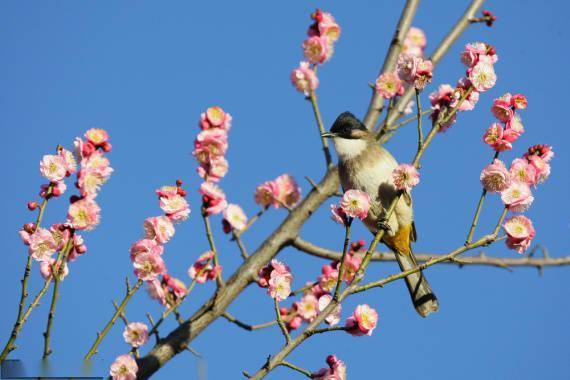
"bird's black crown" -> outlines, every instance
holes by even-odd
[[[352,130],[358,130],[367,131],[367,129],[363,123],[350,112],[342,112],[337,118],[329,131],[339,137],[349,138],[353,138]]]

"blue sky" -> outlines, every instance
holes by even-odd
[[[115,173],[98,198],[103,209],[102,225],[84,236],[90,251],[71,266],[71,274],[63,283],[54,328],[51,373],[58,376],[80,371],[81,359],[113,310],[110,300],[122,297],[124,275],[133,276],[127,248],[142,235],[142,220],[160,213],[153,190],[178,178],[185,180],[194,214],[178,229],[164,256],[171,273],[187,281],[186,268],[208,247],[199,216],[198,177],[190,154],[200,113],[210,105],[220,105],[234,116],[229,152],[230,172],[221,183],[231,202],[241,204],[250,216],[258,210],[252,196],[255,185],[286,172],[296,176],[305,195],[311,189],[304,176],[320,179],[325,167],[310,106],[289,82],[289,72],[299,63],[310,12],[319,6],[333,13],[343,29],[333,59],[320,70],[320,104],[327,127],[341,111],[349,110],[362,117],[370,99],[368,84],[376,78],[401,8],[391,1],[275,3],[209,2],[25,2],[5,1],[0,4],[0,82],[0,121],[3,137],[4,185],[1,191],[0,239],[3,253],[3,310],[0,320],[1,339],[4,343],[14,319],[26,252],[17,235],[19,227],[33,218],[24,205],[36,195],[40,182],[38,160],[60,143],[67,146],[90,126],[108,129],[114,149],[110,156]],[[349,300],[342,316],[347,317],[357,303],[367,302],[380,312],[380,324],[372,337],[356,338],[343,334],[316,337],[292,354],[289,360],[312,371],[322,367],[327,354],[335,353],[348,364],[349,379],[373,378],[564,379],[570,369],[567,325],[570,306],[566,284],[570,268],[547,269],[541,278],[535,269],[517,269],[512,273],[496,268],[438,266],[426,272],[441,304],[441,311],[428,319],[419,318],[410,305],[403,281]],[[553,144],[556,152],[551,179],[535,191],[536,201],[528,213],[537,228],[536,242],[548,248],[552,257],[569,254],[569,167],[566,89],[570,84],[565,73],[568,5],[560,0],[545,3],[496,1],[486,4],[500,18],[492,29],[479,24],[468,29],[435,72],[434,85],[456,81],[464,72],[458,58],[463,43],[479,40],[496,45],[499,54],[497,87],[482,96],[475,112],[461,114],[455,127],[436,139],[423,160],[422,183],[414,191],[418,236],[416,252],[444,253],[462,244],[480,192],[479,173],[493,155],[480,140],[484,130],[493,120],[489,110],[492,99],[507,91],[527,94],[530,106],[521,114],[527,131],[505,159],[513,159],[534,143]],[[191,344],[206,358],[201,362],[186,352],[173,359],[155,378],[196,378],[199,368],[205,369],[209,379],[240,378],[242,370],[254,371],[283,343],[277,328],[249,333],[219,319]],[[426,30],[429,53],[463,11],[467,2],[433,1],[422,5],[413,24]],[[32,370],[40,361],[48,300],[33,314],[18,342],[20,348],[11,357],[23,359]],[[271,300],[257,286],[251,286],[228,310],[250,324],[273,319]],[[341,248],[344,231],[329,220],[326,206],[302,228],[302,236],[326,247]],[[288,248],[278,256],[292,266],[296,286],[315,278],[324,262]],[[94,362],[92,374],[104,374],[115,356],[127,352],[120,323],[105,340]],[[251,252],[285,217],[284,210],[271,211],[244,238]],[[237,249],[222,233],[219,218],[214,218],[215,234],[226,276],[241,263]],[[416,143],[415,128],[404,128],[387,146],[400,161],[411,161]],[[130,321],[145,321],[145,311],[158,315],[161,309],[141,292],[127,308]],[[496,197],[487,202],[478,233],[488,232],[498,216],[501,206]],[[212,294],[212,284],[198,287],[182,310],[187,316]],[[67,205],[63,199],[47,206],[46,223],[62,221]],[[393,263],[375,265],[368,274],[371,280],[397,271]],[[485,250],[488,254],[516,257],[500,243]],[[277,369],[268,379],[295,378],[287,369]],[[32,295],[41,283],[37,265],[32,270]],[[371,240],[367,231],[359,224],[352,236]],[[162,329],[164,334],[176,325],[169,320]]]

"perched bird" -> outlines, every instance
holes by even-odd
[[[405,271],[413,268],[417,265],[412,251],[411,242],[416,240],[416,233],[413,216],[412,200],[410,193],[405,193],[397,203],[394,211],[388,220],[386,216],[386,210],[398,194],[394,184],[392,173],[398,164],[394,157],[375,140],[375,133],[368,130],[362,122],[349,112],[343,112],[336,120],[330,130],[321,136],[332,138],[339,158],[339,170],[340,180],[344,191],[355,189],[366,192],[370,196],[372,203],[369,213],[363,224],[375,235],[381,229],[385,229],[383,241],[395,254],[401,270]],[[421,271],[407,276],[405,280],[411,296],[413,304],[417,312],[423,317],[439,309],[438,301]]]

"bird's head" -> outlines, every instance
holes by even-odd
[[[373,134],[367,129],[365,125],[350,112],[344,112],[339,115],[333,124],[329,132],[325,132],[320,136],[327,138],[332,138],[334,142],[337,153],[341,159],[350,158],[359,155],[367,146],[369,141],[373,140]]]

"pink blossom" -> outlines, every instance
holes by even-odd
[[[73,236],[73,246],[68,255],[68,261],[73,261],[78,257],[86,253],[87,251],[87,247],[84,243],[84,240],[82,236],[76,233]]]
[[[156,279],[158,276],[166,273],[166,269],[164,261],[158,253],[152,251],[148,252],[143,252],[136,254],[134,258],[133,265],[135,269],[134,274],[140,279],[144,281],[150,281]]]
[[[275,183],[277,188],[277,194],[276,198],[280,205],[284,205],[290,208],[294,207],[299,201],[301,196],[301,192],[300,188],[295,180],[291,175],[287,174],[283,174],[275,179]]]
[[[52,266],[55,266],[56,273],[58,274],[58,280],[61,281],[69,274],[69,269],[67,263],[65,262],[60,263],[60,265],[56,265],[56,259],[51,257],[47,260],[40,262],[40,273],[45,280],[49,279],[52,275]],[[61,270],[59,269],[62,263],[63,265]]]
[[[417,27],[410,27],[406,36],[406,40],[409,40],[412,44],[421,48],[425,48],[427,43],[427,39],[425,34],[423,30]]]
[[[58,245],[52,234],[49,230],[42,228],[38,228],[36,231],[29,235],[28,241],[29,245],[29,253],[35,260],[40,261],[46,261],[50,259],[53,253],[55,253],[58,248]]]
[[[493,123],[486,131],[483,137],[484,142],[493,148],[495,151],[500,152],[512,149],[512,144],[504,138],[504,131],[503,126],[498,123]]]
[[[347,332],[354,336],[371,335],[373,331],[377,326],[378,316],[377,312],[368,305],[367,304],[363,304],[357,306],[352,316],[347,319],[346,324]]]
[[[318,299],[314,295],[309,293],[303,296],[300,301],[294,302],[298,313],[305,321],[309,322],[313,320],[317,316],[318,310]]]
[[[319,82],[315,72],[310,68],[309,62],[305,61],[301,62],[299,67],[293,70],[290,77],[292,83],[299,92],[303,92],[307,96],[309,96],[310,92],[315,90],[318,86]]]
[[[501,198],[503,202],[508,209],[513,212],[523,212],[527,210],[533,202],[534,198],[532,195],[530,188],[526,183],[522,183],[517,181],[513,181],[509,187],[501,192]]]
[[[322,290],[326,292],[332,292],[334,289],[338,281],[339,273],[338,269],[329,264],[327,264],[322,266],[322,275],[318,277],[319,285]]]
[[[274,181],[267,181],[257,187],[254,194],[254,198],[256,203],[264,207],[268,207],[273,204],[276,209],[280,206],[275,202],[275,200],[278,194],[278,190],[276,185]]]
[[[526,109],[527,105],[527,97],[521,94],[516,94],[511,96],[511,105],[516,109]]]
[[[520,215],[511,218],[504,223],[504,228],[507,235],[506,245],[511,249],[513,249],[522,254],[523,252],[529,248],[531,242],[535,236],[536,233],[531,220],[524,216]]]
[[[489,63],[484,61],[480,61],[470,70],[468,76],[475,90],[479,92],[484,92],[490,89],[495,85],[497,78],[493,65]]]
[[[160,244],[165,244],[173,237],[175,233],[175,229],[173,224],[169,218],[165,216],[160,216],[156,217],[151,217],[146,219],[143,226],[145,231],[145,238],[150,239],[154,239]]]
[[[40,163],[40,173],[51,182],[58,182],[64,179],[66,175],[68,166],[67,163],[63,157],[59,155],[44,155]]]
[[[174,297],[176,301],[182,297],[186,295],[187,290],[186,286],[183,281],[182,281],[167,274],[163,275],[163,279],[166,284],[166,285]]]
[[[292,277],[290,269],[287,265],[273,258],[270,263],[260,269],[258,273],[258,277],[257,282],[260,287],[269,287],[269,281],[273,272],[275,272],[280,275],[284,276],[288,276],[292,281]]]
[[[536,177],[536,171],[534,167],[525,159],[517,158],[512,161],[509,171],[510,175],[513,180],[525,183],[529,185],[533,185]]]
[[[371,204],[371,200],[369,195],[363,191],[351,189],[346,191],[343,195],[340,202],[340,206],[345,214],[350,217],[354,218],[358,218],[363,220],[367,217]]]
[[[332,46],[329,42],[329,40],[327,37],[319,36],[311,36],[303,42],[302,47],[303,48],[305,57],[312,63],[321,64],[328,60],[332,55]]]
[[[212,263],[214,256],[215,255],[213,251],[207,251],[198,258],[194,264],[190,267],[188,271],[189,277],[196,281],[198,283],[202,284],[209,280],[214,280],[221,271],[221,267],[215,267]]]
[[[110,367],[110,375],[113,380],[136,380],[136,375],[138,370],[138,366],[136,362],[129,354],[125,354],[117,357]]]
[[[511,176],[509,172],[502,161],[498,159],[494,159],[493,163],[484,168],[480,175],[480,179],[484,189],[490,192],[500,192],[507,189],[511,183]]]
[[[308,36],[322,36],[328,38],[331,44],[335,42],[339,39],[341,31],[339,26],[336,22],[333,16],[329,13],[317,9],[311,16],[314,21],[315,19],[315,24],[311,25],[308,31]]]
[[[226,197],[224,193],[219,187],[214,184],[210,182],[203,182],[200,187],[199,191],[203,198],[204,210],[207,215],[212,215],[221,213],[227,206]]]
[[[161,197],[159,205],[161,209],[165,212],[166,216],[172,221],[177,223],[181,222],[185,220],[189,217],[190,213],[190,209],[188,203],[184,197],[177,194],[170,197]]]
[[[535,170],[535,176],[533,185],[539,184],[545,182],[549,176],[551,171],[550,164],[543,159],[537,155],[530,155],[527,159],[532,166]]]
[[[94,199],[88,198],[83,198],[71,204],[68,210],[68,222],[72,224],[75,229],[80,230],[91,230],[97,226],[100,220],[100,208],[97,204]]]
[[[227,173],[229,169],[229,164],[227,160],[222,156],[216,156],[214,157],[209,157],[206,161],[201,163],[197,170],[200,177],[212,182],[219,182]]]
[[[148,327],[146,324],[139,322],[130,322],[125,328],[123,334],[126,343],[136,348],[140,347],[147,343],[149,336],[148,331]]]
[[[333,326],[339,323],[341,319],[341,315],[342,307],[340,302],[329,315],[325,319],[326,323]],[[318,300],[318,307],[319,313],[323,311],[328,305],[332,301],[332,296],[329,294],[323,294]]]
[[[234,204],[229,204],[223,212],[223,219],[224,225],[230,226],[228,232],[232,230],[242,231],[246,228],[247,224],[247,217],[244,212],[242,208],[238,205]]]
[[[312,379],[319,380],[346,380],[346,368],[345,364],[334,355],[329,355],[326,361],[330,368],[323,368],[316,372],[312,374]]]
[[[81,160],[89,156],[96,151],[96,148],[91,142],[82,140],[81,138],[77,137],[74,142],[75,151],[75,155],[77,160]]]
[[[515,142],[524,132],[524,127],[522,123],[519,115],[515,115],[506,125],[505,129],[503,133],[503,139],[511,143]]]
[[[470,94],[461,102],[461,100],[465,95],[466,91],[467,91],[472,87],[471,83],[467,77],[463,77],[458,80],[457,86],[453,93],[453,98],[449,105],[452,108],[456,108],[460,111],[468,111],[473,110],[479,99],[479,94],[476,90],[472,90]]]
[[[193,153],[199,163],[204,163],[213,157],[222,156],[226,153],[228,147],[227,132],[220,128],[212,128],[210,129],[202,130],[197,136],[194,143],[195,149]]]
[[[510,103],[500,98],[494,100],[492,106],[491,111],[496,118],[502,122],[506,123],[510,121],[514,116],[514,112]]]
[[[330,205],[331,217],[332,220],[342,225],[343,225],[347,226],[348,222],[347,216],[342,207],[338,205]]]
[[[86,139],[94,145],[99,146],[108,141],[109,139],[108,133],[105,130],[96,128],[93,128],[86,131],[85,135],[84,135]]]
[[[409,54],[404,53],[399,56],[397,64],[397,73],[399,78],[409,84],[421,90],[429,83],[431,82],[432,77],[433,65],[431,61]]]
[[[149,253],[155,255],[162,255],[164,247],[157,242],[157,241],[149,239],[141,239],[133,244],[130,249],[131,260],[134,260],[140,254],[145,253]]]
[[[151,298],[157,300],[161,305],[166,306],[167,304],[166,299],[166,295],[161,283],[158,279],[154,279],[146,282],[147,286],[147,289],[146,287],[148,293]]]
[[[53,224],[49,229],[57,245],[57,251],[63,249],[69,239],[71,235],[70,229],[64,224],[57,223],[59,224]]]
[[[232,118],[230,114],[225,112],[221,107],[215,106],[207,109],[207,111],[201,115],[200,128],[203,130],[214,128],[220,128],[227,131],[231,128],[231,124]]]
[[[495,48],[491,46],[484,43],[478,42],[466,44],[464,52],[461,55],[461,62],[468,67],[473,67],[481,60],[494,64],[498,61],[498,56],[496,55]]]
[[[385,99],[390,99],[398,95],[402,95],[404,92],[404,87],[401,80],[396,73],[385,73],[380,75],[375,84],[375,88],[378,94],[379,94]]]
[[[291,285],[292,279],[290,275],[285,274],[281,274],[276,271],[273,271],[268,282],[269,286],[268,289],[268,293],[270,296],[278,301],[282,301],[289,297],[291,290]]]
[[[66,170],[66,176],[68,176],[76,172],[77,168],[77,162],[72,152],[71,152],[63,148],[58,151],[58,155],[63,159]]]
[[[554,153],[551,146],[543,144],[538,144],[529,148],[527,152],[524,154],[524,158],[528,160],[530,156],[535,155],[539,156],[541,158],[546,162],[548,162],[554,157]]]
[[[410,191],[414,187],[419,183],[419,173],[415,167],[411,165],[407,164],[399,164],[393,171],[392,175],[394,182],[395,187],[400,190]]]

